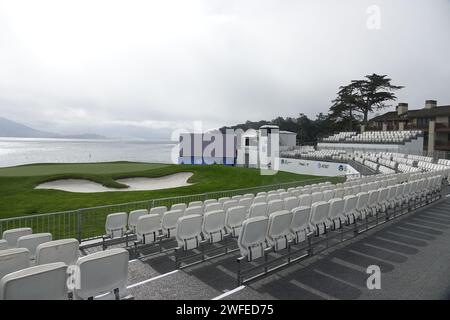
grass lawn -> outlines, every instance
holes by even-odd
[[[105,205],[117,204],[129,202],[187,195],[199,194],[207,192],[253,187],[281,183],[315,179],[319,177],[280,172],[272,176],[261,176],[259,170],[218,165],[205,166],[195,165],[171,165],[118,162],[114,163],[78,164],[46,164],[30,165],[0,169],[0,218],[23,216],[31,216],[35,214],[70,210]],[[75,193],[53,190],[33,189],[40,183],[53,180],[68,178],[88,179],[102,184],[108,187],[125,188],[114,179],[134,177],[157,177],[179,172],[192,172],[193,176],[187,181],[194,184],[189,186],[167,189],[147,191],[124,192],[86,193]],[[98,223],[103,228],[104,224],[102,215],[102,221]],[[339,178],[331,178],[335,180]]]

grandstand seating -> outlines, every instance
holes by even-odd
[[[196,200],[187,205],[183,203],[172,205],[169,211],[166,207],[158,207],[147,210],[115,213],[108,215],[105,225],[106,236],[120,238],[133,233],[136,237],[136,244],[154,245],[162,238],[171,239],[177,243],[177,250],[188,252],[208,244],[217,244],[230,237],[235,239],[242,258],[248,261],[253,261],[266,255],[270,250],[281,251],[293,244],[302,244],[314,236],[319,237],[366,220],[370,217],[382,215],[388,217],[391,213],[416,207],[439,196],[442,181],[449,176],[450,168],[445,161],[435,163],[424,158],[412,158],[400,154],[354,152],[340,155],[357,159],[365,165],[376,165],[378,172],[389,168],[389,172],[353,179],[334,185],[329,182],[269,191],[202,201]],[[66,299],[69,293],[59,289],[59,282],[42,288],[58,288],[51,297],[45,293],[38,297],[32,289],[29,294],[20,295],[19,289],[36,284],[53,274],[57,278],[64,267],[75,264],[80,268],[81,284],[73,293],[74,299],[129,298],[126,288],[129,252],[118,248],[99,252],[78,258],[78,241],[74,239],[52,240],[51,234],[31,234],[32,230],[14,229],[3,232],[3,242],[15,248],[0,251],[0,278],[4,278],[0,290],[4,298],[18,297],[22,299],[37,298]],[[30,267],[30,261],[36,255],[36,267]],[[102,272],[102,277],[94,276]]]
[[[333,135],[322,139],[323,142],[342,142],[349,138],[350,138],[357,135],[357,132],[340,132],[338,133]]]
[[[373,144],[371,143],[382,144],[398,144],[407,142],[417,138],[422,134],[421,131],[415,130],[404,130],[402,131],[366,131],[362,133],[357,134],[354,132],[341,133],[323,139],[322,142],[341,143],[366,143]]]

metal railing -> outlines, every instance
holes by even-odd
[[[154,207],[163,206],[169,207],[174,204],[179,203],[188,203],[192,201],[203,201],[209,199],[217,199],[221,197],[229,197],[251,193],[256,194],[257,192],[268,191],[276,189],[287,188],[328,181],[339,181],[343,179],[342,177],[324,177],[320,178],[252,187],[239,189],[209,192],[199,194],[146,200],[119,204],[109,205],[50,213],[23,216],[0,219],[0,234],[9,229],[25,227],[29,227],[33,229],[33,233],[48,232],[52,234],[54,240],[66,238],[76,238],[80,243],[84,241],[99,239],[104,235],[106,218],[108,214],[119,212],[128,212],[139,209],[145,209],[149,210]]]

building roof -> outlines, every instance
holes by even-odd
[[[397,111],[392,111],[376,117],[369,120],[372,121],[382,121],[403,120],[421,117],[427,117],[446,116],[450,116],[450,104],[445,106],[439,106],[429,109],[408,110],[407,114],[398,115]]]
[[[281,130],[278,132],[281,134],[292,134],[296,135],[297,133],[289,131]]]

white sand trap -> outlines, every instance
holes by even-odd
[[[157,178],[147,178],[143,177],[122,179],[117,180],[117,182],[130,186],[125,189],[107,188],[100,184],[88,180],[78,179],[64,179],[43,183],[37,186],[36,189],[48,189],[65,191],[69,192],[84,193],[109,192],[139,191],[143,191],[165,189],[192,185],[186,181],[194,174],[189,172],[182,173],[178,173]]]

